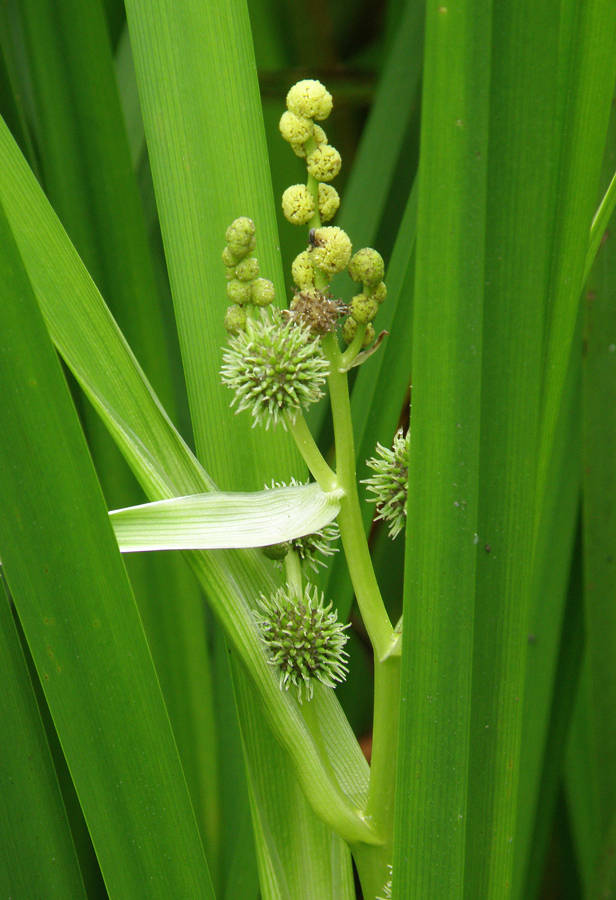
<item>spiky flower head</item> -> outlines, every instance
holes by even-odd
[[[307,327],[283,322],[278,314],[270,318],[264,314],[261,319],[248,319],[244,330],[230,337],[228,347],[224,350],[221,372],[222,381],[235,392],[231,405],[236,407],[236,414],[246,409],[251,411],[254,427],[258,424],[267,427],[278,424],[288,416],[293,422],[299,411],[323,397],[321,387],[325,382],[330,367],[322,352],[319,340],[312,335]]]
[[[314,229],[312,236],[312,247],[311,251],[313,264],[323,272],[331,276],[346,269],[352,252],[352,247],[350,239],[346,232],[337,226],[325,226]]]
[[[339,174],[341,167],[341,157],[339,152],[332,146],[328,144],[321,144],[315,148],[312,152],[307,155],[306,162],[308,173],[314,177],[318,182],[330,182]]]
[[[315,273],[310,253],[309,251],[303,251],[293,260],[291,271],[293,280],[299,289],[308,289],[314,287]]]
[[[317,572],[320,566],[325,566],[326,564],[321,557],[334,555],[337,551],[337,547],[331,546],[341,537],[337,523],[334,521],[313,533],[281,543],[261,548],[265,555],[276,562],[282,562],[289,551],[293,551],[297,553],[301,561]],[[271,485],[265,485],[265,489],[293,486],[298,486],[309,483],[298,481],[292,477],[288,485],[283,482],[272,481]]]
[[[282,207],[284,216],[291,224],[304,225],[308,223],[315,214],[315,205],[314,198],[305,185],[297,184],[289,187],[285,190],[282,196]]]
[[[296,292],[291,302],[289,310],[284,311],[285,317],[310,328],[313,333],[323,335],[334,330],[342,313],[347,309],[341,301],[331,298],[315,288],[309,288],[305,290]]]
[[[371,248],[363,248],[355,253],[349,263],[349,273],[352,279],[357,282],[361,282],[370,287],[375,286],[382,281],[384,274],[384,263],[381,255],[375,250]]]
[[[394,438],[392,448],[387,448],[377,442],[377,457],[367,460],[367,465],[376,473],[369,478],[362,481],[375,496],[367,499],[376,503],[377,514],[376,518],[387,522],[389,536],[394,540],[404,527],[406,516],[406,507],[408,488],[408,475],[410,430],[405,436],[400,428]]]
[[[348,636],[344,633],[347,627],[339,622],[331,602],[326,605],[323,596],[315,586],[306,585],[302,595],[298,595],[288,584],[269,597],[260,596],[254,614],[262,641],[265,646],[270,664],[278,669],[280,677],[280,687],[287,690],[291,684],[296,688],[301,703],[303,690],[308,701],[312,698],[314,678],[331,689],[346,677],[348,655],[344,649]]]
[[[338,193],[334,187],[328,184],[323,183],[319,183],[318,188],[318,204],[320,217],[323,222],[330,221],[335,215],[340,205],[340,198]]]
[[[331,112],[333,104],[332,97],[323,84],[317,80],[306,79],[298,82],[289,89],[286,99],[286,103],[288,110],[299,116],[320,121],[326,119]]]

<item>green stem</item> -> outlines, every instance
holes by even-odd
[[[336,473],[339,487],[344,491],[338,520],[345,554],[353,586],[362,617],[377,659],[384,659],[389,653],[394,636],[392,626],[386,611],[374,572],[364,529],[357,490],[354,442],[347,377],[341,366],[342,359],[335,335],[329,334],[322,338],[323,351],[330,362],[329,384],[336,450]]]
[[[285,416],[285,422],[309,470],[321,488],[327,492],[339,487],[337,476],[328,465],[322,455],[309,429],[302,413],[298,412],[294,420],[289,416]]]
[[[356,333],[351,342],[341,356],[341,364],[340,368],[343,368],[346,372],[362,347],[367,325],[363,324],[358,325]]]
[[[365,813],[366,819],[383,841],[383,845],[370,847],[365,844],[357,845],[352,848],[365,898],[382,895],[382,890],[389,877],[389,868],[393,860],[394,803],[395,793],[395,775],[397,759],[400,693],[400,657],[391,657],[383,662],[375,661],[374,713],[372,751],[368,798]]]
[[[303,595],[303,585],[301,563],[299,556],[294,550],[289,550],[284,560],[285,573],[286,581],[289,587],[300,599]]]

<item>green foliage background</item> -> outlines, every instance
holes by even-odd
[[[248,597],[275,584],[276,573],[257,553],[224,551],[119,556],[106,510],[198,491],[254,489],[306,473],[288,434],[262,434],[231,413],[218,376],[226,302],[221,253],[225,228],[237,214],[256,220],[261,270],[275,282],[280,304],[288,300],[291,261],[307,238],[282,219],[278,197],[304,173],[276,129],[286,90],[299,77],[320,77],[336,99],[328,135],[343,156],[341,224],[357,246],[376,245],[386,258],[389,295],[375,324],[390,333],[380,351],[357,372],[352,393],[359,478],[377,440],[387,445],[413,409],[407,537],[392,544],[364,511],[377,573],[393,621],[405,610],[393,892],[396,898],[611,897],[616,890],[616,468],[616,262],[608,225],[614,201],[616,10],[613,0],[483,0],[299,3],[288,0],[126,0],[6,0],[0,7],[0,382],[4,407],[0,443],[0,555],[7,602],[0,603],[1,664],[0,889],[13,897],[351,898],[356,895],[348,846],[325,822],[363,795],[367,773],[357,742],[371,731],[371,657],[340,553],[320,584],[353,623],[351,674],[336,696],[319,699],[318,716],[336,778],[314,752],[306,725],[254,646]],[[327,405],[322,402],[308,417],[324,451],[332,444]],[[304,791],[324,794],[318,818]],[[348,300],[351,285],[341,279],[334,287]],[[593,216],[607,190],[604,212],[593,226]]]

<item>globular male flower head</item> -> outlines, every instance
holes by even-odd
[[[306,162],[308,173],[314,177],[318,182],[330,182],[339,174],[341,167],[341,157],[339,152],[335,148],[328,144],[321,144],[315,148],[312,152],[307,155]]]
[[[381,254],[377,251],[371,248],[363,248],[355,253],[349,263],[349,273],[352,279],[357,282],[362,282],[366,285],[372,287],[376,287],[382,280],[384,276],[384,263]]]
[[[249,410],[253,418],[253,427],[258,424],[268,427],[288,417],[293,421],[300,410],[320,399],[323,394],[321,389],[329,372],[329,365],[322,352],[318,338],[314,337],[308,328],[289,322],[284,324],[279,315],[271,318],[264,315],[262,319],[247,319],[245,329],[230,337],[228,347],[224,350],[221,374],[223,383],[235,391],[231,405],[238,412]]]
[[[313,124],[310,118],[307,118],[290,111],[287,111],[282,114],[279,124],[279,128],[281,135],[286,142],[293,144],[299,144],[303,145],[313,134]]]
[[[406,507],[408,488],[408,475],[410,430],[405,436],[400,428],[394,438],[392,449],[377,443],[377,457],[367,461],[367,465],[376,473],[364,481],[368,490],[375,495],[370,500],[376,503],[377,518],[387,522],[389,535],[393,540],[404,527],[406,516]]]
[[[327,90],[323,84],[317,80],[305,79],[292,86],[288,92],[286,99],[287,109],[294,114],[319,121],[326,119],[331,112],[333,105],[332,95]]]
[[[291,684],[296,688],[301,703],[303,690],[308,700],[312,699],[314,679],[331,688],[346,677],[348,655],[344,649],[348,638],[345,632],[347,627],[339,622],[331,602],[326,605],[323,596],[315,586],[307,585],[299,597],[289,586],[282,587],[270,597],[260,596],[254,614],[261,639],[265,647],[270,664],[279,670],[281,689],[288,689]]]
[[[347,268],[351,256],[352,248],[350,239],[346,232],[336,226],[325,226],[315,229],[312,235],[312,245],[311,252],[313,264],[324,273],[331,276]]]
[[[319,183],[318,190],[318,204],[320,217],[323,222],[329,221],[334,217],[338,210],[340,205],[340,198],[335,188],[329,184]]]
[[[314,287],[315,272],[309,251],[302,251],[293,261],[291,271],[293,280],[299,289],[308,289]]]
[[[290,223],[298,225],[304,225],[308,223],[314,215],[315,211],[315,204],[313,196],[308,190],[306,185],[297,184],[289,187],[285,190],[282,196],[282,207],[284,216]]]
[[[227,246],[226,254],[229,260],[233,259],[235,264],[242,259],[256,246],[256,228],[254,222],[249,218],[244,216],[235,219],[227,229],[225,234]],[[232,263],[222,256],[226,266]]]

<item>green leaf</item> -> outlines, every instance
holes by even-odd
[[[62,745],[109,892],[116,895],[138,896],[147,882],[150,897],[188,896],[213,897],[209,874],[175,744],[143,631],[95,476],[70,398],[4,214],[0,218],[0,266],[4,297],[0,309],[0,376],[6,417],[0,449],[0,490],[3,512],[0,522],[0,547],[4,570]]]
[[[3,743],[0,788],[0,889],[4,896],[45,896],[50,898],[85,897],[84,887],[62,798],[27,666],[4,589],[0,587],[0,676],[3,688],[0,694],[0,721],[3,734],[10,738]]]
[[[109,512],[121,552],[185,549],[209,549],[262,547],[287,541],[319,531],[335,519],[339,511],[340,491],[324,493],[316,483],[306,485],[280,488],[252,493],[235,493],[215,492],[171,499]]]
[[[479,419],[482,355],[482,308],[489,97],[488,58],[479,49],[489,44],[491,21],[489,4],[470,1],[444,7],[427,4],[424,86],[419,184],[413,322],[413,383],[405,587],[400,740],[397,791],[393,895],[399,897],[463,897],[472,659],[475,611],[474,602],[479,474]]]

